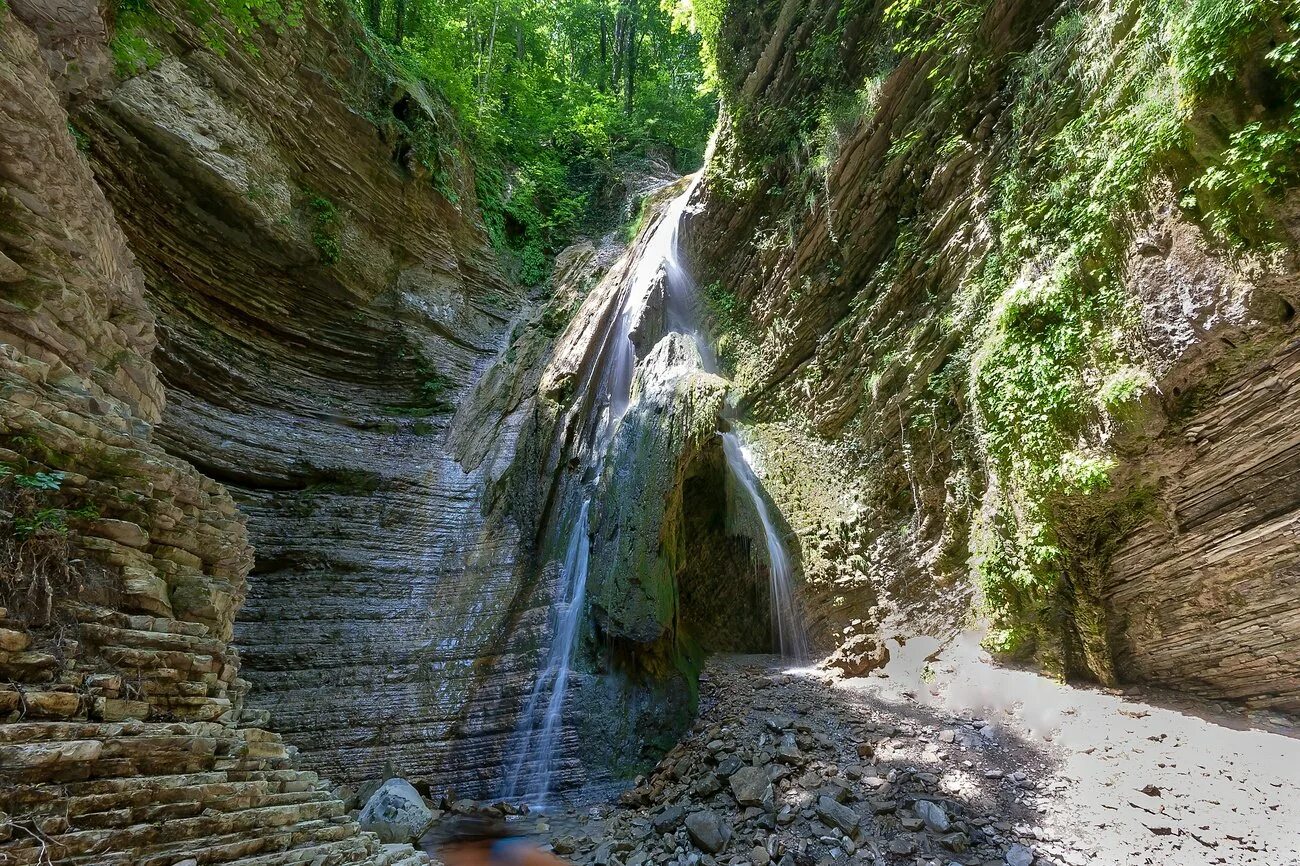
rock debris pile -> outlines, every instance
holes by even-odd
[[[1089,851],[1054,839],[1031,825],[1031,811],[1021,800],[1037,787],[1044,768],[1026,759],[1025,750],[990,746],[1005,734],[982,720],[929,714],[913,706],[884,711],[846,698],[815,674],[783,671],[776,660],[764,657],[715,657],[702,677],[701,714],[691,733],[621,797],[618,805],[547,817],[541,829],[556,853],[583,866],[811,866],[815,864],[921,864],[942,866],[1084,864],[1096,862]]]

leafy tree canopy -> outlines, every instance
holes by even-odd
[[[455,111],[475,157],[479,198],[495,243],[517,255],[523,280],[532,284],[544,278],[547,259],[579,233],[605,231],[617,217],[604,195],[620,170],[648,157],[662,157],[680,171],[697,167],[716,115],[716,102],[702,55],[696,15],[689,0],[351,0],[357,13],[405,73],[437,86]]]

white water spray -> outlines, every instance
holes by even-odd
[[[584,613],[589,554],[588,517],[590,502],[588,498],[583,503],[571,529],[569,542],[562,568],[563,591],[555,606],[554,639],[545,667],[539,674],[524,710],[524,736],[506,779],[505,794],[508,799],[527,795],[541,808],[549,791],[558,731],[580,624]],[[539,726],[538,712],[548,688],[549,692]],[[523,781],[529,782],[530,790],[520,790]],[[527,767],[528,777],[522,778]]]
[[[665,272],[668,327],[683,330],[686,317],[683,313],[692,284],[678,257],[679,224],[694,187],[694,182],[672,202],[642,249],[631,278],[617,297],[618,309],[604,335],[581,389],[587,411],[575,449],[585,468],[579,476],[587,487],[580,510],[568,529],[562,577],[563,589],[553,605],[554,642],[525,706],[502,792],[506,799],[526,798],[535,808],[544,808],[549,794],[571,669],[585,613],[585,596],[590,546],[588,524],[593,484],[599,479],[618,426],[628,411],[637,359],[632,334],[662,267]]]
[[[758,480],[745,449],[735,433],[721,433],[726,462],[729,470],[752,504],[762,524],[769,561],[771,615],[777,646],[783,658],[801,663],[809,657],[806,633],[794,595],[791,563],[783,541],[772,518],[765,499],[761,496]]]

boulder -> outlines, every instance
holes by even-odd
[[[920,800],[914,803],[913,809],[917,815],[924,823],[927,828],[937,833],[946,833],[950,826],[949,818],[941,806],[927,800]]]
[[[414,787],[404,780],[395,778],[387,781],[368,799],[358,819],[362,829],[374,832],[385,843],[411,842],[420,838],[433,822],[433,814]]]
[[[711,797],[721,791],[722,787],[721,779],[714,773],[709,773],[697,779],[692,787],[693,793],[697,796],[703,798]]]
[[[713,810],[704,810],[689,814],[685,820],[686,829],[693,843],[702,850],[714,854],[720,852],[726,844],[731,834],[731,827]]]
[[[669,805],[651,817],[651,824],[656,833],[662,834],[670,832],[681,822],[684,812],[682,807],[675,805]]]
[[[851,836],[856,833],[860,818],[857,812],[851,808],[827,796],[822,795],[817,801],[816,810],[818,816],[824,821]]]
[[[1031,866],[1035,856],[1032,850],[1018,843],[1010,846],[1004,859],[1009,866]]]
[[[743,766],[730,776],[729,781],[732,792],[738,803],[744,806],[762,806],[772,798],[773,791],[768,772],[765,767]]]
[[[857,635],[847,639],[843,645],[828,661],[830,667],[838,668],[845,676],[852,677],[863,676],[886,665],[890,658],[889,648],[874,635]]]

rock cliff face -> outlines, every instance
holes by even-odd
[[[167,399],[155,363],[156,319],[149,305],[146,275],[74,136],[47,59],[59,52],[38,41],[42,19],[15,8],[0,25],[0,167],[4,189],[3,270],[0,453],[4,463],[3,620],[0,624],[0,764],[4,859],[14,863],[172,863],[189,856],[214,862],[424,863],[408,846],[384,846],[357,827],[314,772],[296,768],[292,748],[250,720],[231,631],[253,557],[243,519],[225,488],[165,450],[157,430]]]
[[[1194,4],[939,3],[948,14],[911,20],[911,4],[768,1],[724,15],[718,54],[727,110],[712,159],[684,219],[722,369],[690,335],[664,273],[640,274],[676,186],[661,192],[627,255],[582,244],[559,258],[550,297],[531,304],[500,272],[478,214],[469,162],[438,99],[384,67],[347,21],[240,28],[175,1],[111,21],[95,4],[10,0],[0,27],[0,806],[1,852],[15,862],[422,863],[422,855],[361,832],[326,784],[400,773],[423,785],[483,797],[498,790],[517,738],[520,710],[549,647],[570,517],[590,498],[588,601],[552,780],[562,788],[624,777],[653,762],[690,721],[701,655],[771,647],[760,542],[728,484],[717,430],[734,423],[758,454],[763,485],[793,538],[816,644],[854,673],[879,661],[878,635],[953,632],[969,614],[974,570],[1003,647],[1106,682],[1133,678],[1288,711],[1300,711],[1300,512],[1295,415],[1300,386],[1295,168],[1245,133],[1286,134],[1295,76],[1273,58],[1297,36],[1293,10],[1262,14],[1213,57]],[[631,284],[647,292],[629,334],[637,349],[627,414],[590,460],[610,396],[589,387]],[[1279,182],[1250,188],[1240,164],[1277,158]]]
[[[246,514],[258,561],[237,634],[261,711],[275,709],[277,728],[304,747],[306,764],[340,779],[373,779],[388,764],[415,778],[431,778],[464,703],[473,661],[502,606],[482,604],[482,596],[513,576],[514,539],[507,533],[481,538],[480,478],[462,471],[442,444],[457,399],[500,343],[516,294],[498,273],[476,214],[472,178],[462,170],[457,141],[427,93],[384,76],[312,18],[256,52],[237,46],[220,55],[204,49],[205,34],[180,7],[166,15],[161,61],[78,110],[74,121],[90,141],[90,156],[145,273],[149,305],[159,319],[158,365],[170,396],[160,433],[168,448],[227,485]],[[432,171],[446,171],[441,192],[434,187]]]
[[[1035,653],[1057,671],[1098,679],[1152,681],[1263,707],[1299,709],[1296,558],[1295,436],[1284,419],[1296,412],[1295,323],[1298,240],[1294,162],[1280,156],[1277,182],[1254,187],[1240,176],[1244,140],[1263,128],[1294,136],[1295,77],[1274,48],[1297,38],[1293,10],[1253,7],[1219,31],[1199,4],[1060,5],[1038,2],[945,5],[932,16],[904,4],[771,2],[724,17],[718,55],[727,113],[692,234],[722,354],[739,387],[742,419],[766,464],[765,484],[800,537],[806,594],[828,649],[878,631],[945,633],[960,627],[968,607],[968,574],[979,574],[1001,649]],[[855,665],[849,648],[832,661]]]

